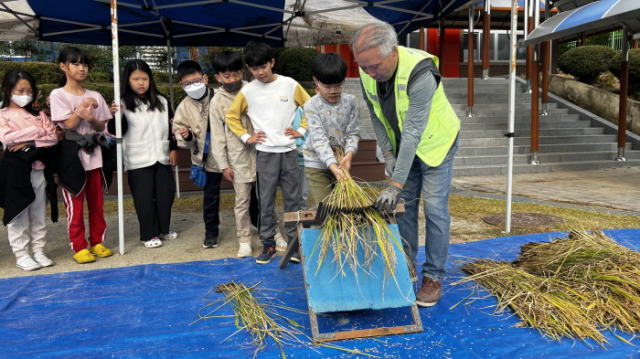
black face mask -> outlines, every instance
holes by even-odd
[[[242,80],[239,80],[239,81],[228,83],[221,82],[221,86],[227,91],[232,93],[238,91],[242,86]]]

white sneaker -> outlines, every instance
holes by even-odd
[[[252,249],[250,243],[240,243],[239,248],[237,255],[237,257],[243,258],[251,256],[252,252]]]
[[[178,235],[177,233],[173,231],[169,231],[168,233],[164,234],[160,234],[158,237],[163,240],[171,239],[175,239],[179,236]]]
[[[288,244],[282,237],[280,233],[276,233],[275,237],[276,243],[276,250],[279,251],[286,251]]]
[[[40,264],[33,260],[31,256],[27,254],[23,256],[17,260],[17,267],[26,271],[30,271],[34,270],[39,269],[42,267]]]
[[[36,252],[38,253],[34,253],[34,257],[35,261],[41,265],[43,267],[47,267],[52,266],[54,265],[54,261],[48,258],[44,253],[45,252]]]

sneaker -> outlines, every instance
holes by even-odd
[[[30,271],[34,270],[39,269],[42,267],[38,262],[34,261],[32,257],[30,255],[26,254],[17,260],[16,264],[18,268],[19,268],[26,271]]]
[[[38,253],[34,253],[34,257],[35,261],[43,267],[48,267],[54,265],[54,262],[50,259],[42,252],[36,252]]]
[[[276,254],[276,247],[274,246],[263,245],[263,249],[261,254],[256,258],[256,263],[259,264],[265,264],[269,263]]]
[[[280,233],[276,232],[275,236],[276,244],[276,250],[279,251],[286,251],[287,247],[288,249],[288,244],[282,237]]]
[[[237,257],[243,258],[251,256],[252,252],[252,249],[250,243],[240,243],[239,248],[237,255]]]
[[[143,244],[148,248],[157,248],[162,246],[162,242],[158,237],[154,237],[149,240],[145,241],[143,241]]]
[[[205,237],[203,245],[203,248],[215,248],[218,246],[218,242],[219,240],[218,236],[211,235],[207,234]]]
[[[294,253],[293,253],[289,260],[290,263],[297,264],[301,262],[300,252],[296,252]]]
[[[177,232],[171,231],[167,232],[169,233],[164,234],[160,234],[158,237],[162,240],[172,239],[176,239],[178,236]]]
[[[94,262],[96,261],[95,256],[89,251],[90,250],[85,248],[74,254],[73,257],[79,264],[85,263]]]
[[[97,256],[97,257],[104,258],[113,255],[113,252],[101,243],[89,248],[90,253]]]
[[[442,292],[442,285],[440,281],[437,281],[425,276],[422,281],[422,285],[416,295],[416,304],[421,307],[430,307],[436,304],[439,300],[441,296]]]

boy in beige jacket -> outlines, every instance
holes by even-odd
[[[244,75],[243,62],[239,53],[231,51],[224,51],[217,54],[214,59],[213,65],[216,72],[214,76],[221,86],[212,99],[209,108],[209,113],[211,132],[211,146],[215,149],[212,154],[225,179],[232,182],[236,193],[234,210],[239,244],[237,256],[242,258],[251,256],[252,252],[251,241],[250,216],[249,209],[251,205],[257,206],[257,203],[251,203],[251,192],[256,180],[256,168],[255,145],[244,143],[226,126],[225,116],[238,92],[246,83],[243,79]],[[240,121],[249,133],[254,133],[253,127],[247,115],[243,114]],[[276,245],[280,251],[286,249],[287,245],[276,228]]]

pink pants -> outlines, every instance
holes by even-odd
[[[103,207],[104,198],[102,188],[102,173],[100,168],[86,172],[86,184],[82,191],[75,197],[63,189],[64,202],[67,212],[67,224],[71,248],[76,252],[87,248],[88,244],[94,246],[104,241],[106,230],[106,222],[104,218]],[[83,204],[86,196],[87,205],[88,205],[89,222],[90,232],[88,242],[85,238],[85,227],[83,215]]]

